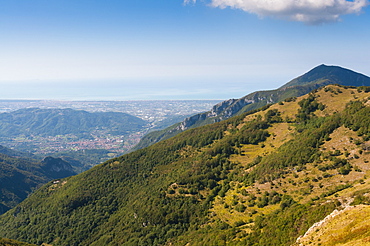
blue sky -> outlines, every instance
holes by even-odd
[[[367,0],[346,1],[342,0],[189,0],[80,0],[76,1],[68,0],[0,0],[0,89],[0,99],[129,100],[170,99],[219,99],[238,98],[256,90],[276,88],[320,64],[337,65],[370,75],[370,27],[370,14]]]

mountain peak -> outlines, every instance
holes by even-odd
[[[338,66],[322,64],[312,69],[306,73],[292,80],[286,84],[279,88],[281,89],[293,86],[307,85],[310,84],[317,84],[321,86],[332,84],[338,84],[346,86],[364,86],[369,85],[370,81],[369,77],[364,75],[342,67]]]

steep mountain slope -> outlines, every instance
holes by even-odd
[[[12,137],[22,135],[54,136],[58,135],[73,134],[80,136],[89,135],[95,130],[105,130],[111,134],[125,134],[128,132],[134,132],[142,129],[142,127],[148,123],[137,117],[123,113],[113,112],[100,112],[90,113],[82,110],[62,109],[46,109],[30,108],[28,109],[21,109],[13,112],[0,114],[0,133],[2,137]]]
[[[370,87],[351,88],[330,85],[302,97],[288,100],[214,124],[188,130],[170,139],[106,162],[78,175],[46,184],[19,205],[0,217],[0,236],[38,244],[47,243],[56,245],[291,245],[315,223],[323,219],[336,209],[340,210],[349,205],[369,205],[370,178]],[[366,240],[367,234],[359,230],[354,238],[348,237],[346,243],[356,240]],[[367,223],[359,217],[357,223]]]
[[[216,105],[210,111],[192,116],[187,118],[181,122],[162,130],[150,133],[143,137],[139,143],[134,149],[140,149],[162,140],[170,138],[183,131],[192,128],[224,120],[236,115],[253,110],[268,104],[276,103],[291,97],[296,97],[304,95],[317,88],[330,84],[336,84],[348,86],[370,86],[370,78],[366,76],[338,66],[331,66],[321,65],[316,67],[305,74],[287,83],[281,87],[275,90],[265,91],[257,91],[239,99],[233,99],[227,100]]]
[[[41,163],[34,160],[11,157],[0,153],[0,215],[19,203],[23,200],[35,189],[53,179],[67,177],[76,174],[72,169],[70,164],[61,160],[50,157],[44,159]]]

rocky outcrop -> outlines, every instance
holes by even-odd
[[[182,131],[186,130],[199,123],[207,119],[211,119],[211,123],[218,122],[229,118],[233,116],[239,112],[243,107],[247,105],[256,102],[252,99],[242,98],[240,99],[230,99],[217,104],[213,106],[211,110],[205,113],[198,114],[187,118],[183,121],[180,124],[176,129]]]

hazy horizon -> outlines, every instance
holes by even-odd
[[[92,100],[184,100],[224,100],[234,98],[239,98],[257,90],[268,89],[275,89],[283,84],[277,84],[266,83],[266,85],[275,86],[275,88],[263,88],[263,83],[258,83],[238,81],[231,84],[215,80],[210,81],[204,80],[200,82],[196,79],[178,79],[176,83],[171,83],[171,80],[164,80],[160,81],[152,80],[128,82],[123,80],[102,80],[80,81],[64,81],[57,83],[51,83],[39,81],[26,82],[28,86],[24,86],[24,82],[16,82],[3,84],[0,93],[0,99],[17,100]]]
[[[341,66],[370,76],[369,58],[370,52],[367,41],[370,37],[368,0],[344,1],[290,1],[276,0],[273,5],[267,0],[252,1],[240,0],[207,0],[203,1],[189,0],[147,0],[103,1],[99,0],[59,1],[34,0],[30,1],[6,0],[0,2],[0,54],[0,99],[26,99],[103,100],[220,99],[238,98],[257,90],[275,89],[294,78],[321,64]]]

